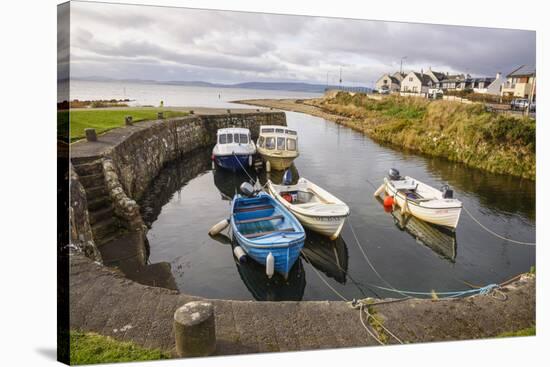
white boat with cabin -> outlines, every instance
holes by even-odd
[[[297,133],[296,131],[285,126],[271,125],[262,125],[260,128],[260,133],[257,142],[257,150],[264,160],[269,163],[270,167],[276,170],[284,170],[292,165],[292,162],[299,156],[297,137]]]

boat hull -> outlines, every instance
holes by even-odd
[[[231,155],[214,155],[214,160],[217,165],[222,168],[235,172],[243,169],[243,167],[246,168],[250,167],[251,160],[252,154],[233,154]]]
[[[416,217],[426,222],[445,227],[455,230],[458,224],[462,208],[463,207],[445,207],[439,208],[427,207],[408,199],[404,193],[398,191],[390,184],[386,180],[385,185],[385,190],[386,194],[393,196],[396,204],[402,209],[405,207],[407,212]]]
[[[286,277],[299,257],[305,241],[305,233],[303,228],[295,217],[283,206],[274,199],[265,193],[261,193],[257,196],[252,198],[246,198],[236,195],[233,200],[232,205],[231,227],[236,243],[243,248],[247,255],[259,264],[266,265],[270,253],[274,259],[274,271]],[[262,221],[264,228],[254,227],[254,223],[239,226],[238,222],[253,222],[255,218],[265,219],[265,217],[274,219]],[[246,208],[263,207],[267,209],[259,210],[249,210]],[[254,238],[246,237],[255,234],[259,234]],[[290,227],[292,231],[284,231]]]
[[[289,209],[297,218],[301,223],[305,227],[315,232],[323,235],[328,237],[333,240],[337,238],[341,232],[346,219],[348,215],[338,216],[313,216],[305,215],[291,209]]]

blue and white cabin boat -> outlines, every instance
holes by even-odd
[[[236,242],[246,253],[250,257],[257,262],[266,266],[266,274],[270,277],[276,272],[280,273],[286,279],[290,270],[299,257],[305,241],[305,231],[297,219],[283,206],[269,195],[263,192],[258,194],[245,196],[237,194],[233,199],[230,223]]]
[[[252,166],[253,160],[253,156],[256,152],[256,146],[250,137],[250,133],[249,129],[243,128],[225,128],[217,130],[217,143],[214,148],[212,154],[212,158],[218,166],[235,172]]]

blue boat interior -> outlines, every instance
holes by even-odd
[[[283,232],[296,232],[297,230],[291,219],[266,196],[262,196],[250,199],[241,199],[236,202],[234,210],[234,221],[239,232],[245,237],[251,239],[274,233]]]

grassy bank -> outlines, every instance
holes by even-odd
[[[528,328],[515,331],[501,333],[496,337],[508,337],[527,336],[535,336],[536,334],[536,329],[533,325],[533,327]]]
[[[171,358],[169,355],[158,350],[145,349],[128,342],[121,342],[112,338],[93,333],[84,333],[75,331],[71,331],[70,336],[70,358],[71,364],[88,364],[137,361],[143,361],[165,359]]]
[[[138,109],[99,109],[95,110],[91,109],[75,110],[70,110],[70,130],[71,142],[85,137],[84,128],[95,128],[98,134],[105,132],[114,128],[123,126],[125,116],[132,116],[134,122],[145,120],[157,119],[157,113],[163,111],[165,118],[184,116],[188,113],[179,111],[173,111],[157,108],[142,108]]]
[[[421,98],[390,96],[381,100],[370,99],[366,95],[341,92],[332,98],[328,98],[316,103],[323,111],[349,117],[339,123],[363,132],[379,142],[387,143],[431,155],[445,157],[453,161],[462,162],[470,166],[497,173],[507,174],[535,180],[535,150],[536,122],[530,119],[486,112],[483,104],[464,104],[442,100],[432,101]]]

